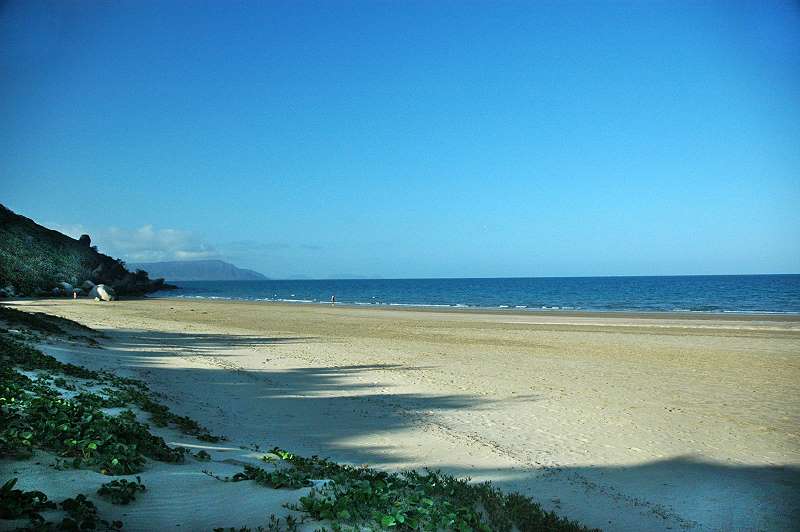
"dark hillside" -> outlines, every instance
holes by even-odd
[[[139,295],[171,287],[161,279],[150,280],[145,271],[129,272],[122,261],[98,252],[96,247],[91,246],[90,238],[86,234],[77,240],[58,232],[39,225],[32,220],[17,214],[0,204],[0,289],[12,288],[15,295],[52,295],[54,288],[65,282],[77,287],[88,280],[96,284],[110,285],[120,295]]]

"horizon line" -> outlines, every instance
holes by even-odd
[[[267,279],[240,280],[211,279],[205,280],[183,281],[179,282],[204,282],[208,281],[235,282],[282,281],[351,281],[355,280],[374,281],[407,280],[476,280],[499,279],[563,279],[620,278],[685,277],[731,277],[754,276],[799,276],[800,272],[796,273],[736,273],[714,274],[670,274],[648,275],[639,274],[625,275],[586,275],[564,276],[506,276],[466,277],[306,277],[270,277],[264,274]],[[175,281],[170,279],[166,281]]]

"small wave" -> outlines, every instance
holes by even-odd
[[[227,300],[242,299],[240,298],[229,297],[221,296],[212,296],[190,295],[176,295],[175,298],[182,299],[191,299],[214,300]]]
[[[437,304],[413,303],[387,303],[388,306],[413,307],[422,307],[445,308],[452,308],[457,307],[460,305]],[[462,307],[465,305],[461,305]]]

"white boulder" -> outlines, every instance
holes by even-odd
[[[109,286],[102,284],[93,287],[89,292],[89,297],[95,298],[95,300],[112,301],[116,299],[116,295],[113,289]]]
[[[98,285],[98,294],[102,300],[107,301],[111,301],[116,299],[116,295],[114,290],[109,286],[101,284],[102,285]]]

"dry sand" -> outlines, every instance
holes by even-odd
[[[96,368],[115,369],[141,378],[166,396],[176,413],[189,415],[237,444],[284,447],[302,454],[320,454],[346,462],[390,469],[430,466],[528,494],[556,512],[607,530],[711,529],[716,530],[797,530],[800,516],[800,318],[780,316],[640,315],[430,311],[164,299],[100,303],[84,300],[19,301],[20,308],[56,314],[104,331],[109,337],[102,350],[46,347],[51,353]],[[231,500],[261,500],[235,491],[252,489],[238,485],[213,505],[183,510],[189,514],[229,511],[224,526],[252,525],[261,507],[230,515]],[[201,491],[212,479],[194,476],[197,487],[176,481],[174,489]],[[145,527],[136,516],[122,518],[130,528]]]

